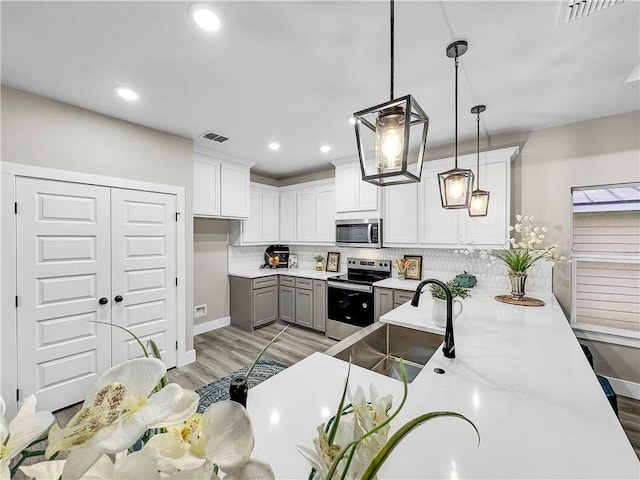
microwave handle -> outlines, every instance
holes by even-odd
[[[368,242],[369,244],[373,243],[372,234],[373,229],[373,225],[374,224],[370,223],[368,225]]]

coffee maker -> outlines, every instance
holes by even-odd
[[[264,268],[288,268],[289,254],[289,247],[281,245],[273,245],[266,248],[264,255]]]

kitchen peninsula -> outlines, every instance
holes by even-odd
[[[496,302],[493,297],[505,292],[474,288],[471,298],[464,300],[464,310],[455,323],[456,359],[446,359],[440,348],[410,385],[407,403],[392,424],[393,431],[415,416],[431,411],[448,410],[462,413],[475,423],[482,437],[479,446],[474,431],[467,423],[455,418],[439,418],[426,423],[409,434],[393,452],[378,474],[380,479],[474,478],[640,478],[640,464],[554,296],[550,294],[535,294],[547,304],[543,307],[521,307]],[[321,353],[316,353],[249,391],[248,406],[256,437],[254,456],[271,463],[277,479],[307,478],[310,467],[295,449],[296,445],[312,446],[317,426],[326,421],[335,413],[347,371],[347,363]],[[426,288],[417,309],[406,303],[383,316],[382,321],[414,329],[443,333],[431,320],[431,296]],[[401,382],[353,365],[350,380],[351,389],[360,384],[367,392],[369,383],[375,384],[380,394],[393,394],[395,409],[403,396]],[[435,374],[434,368],[445,369],[446,374]]]

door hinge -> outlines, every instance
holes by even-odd
[[[175,219],[177,223],[178,220],[178,215],[181,213],[177,212],[175,214]]]
[[[14,202],[14,214],[17,214],[18,212],[18,203],[16,202]]]
[[[19,300],[19,298],[16,294],[15,299],[15,307],[18,308]]]
[[[178,350],[178,340],[177,342],[176,340],[175,345],[176,350]]]
[[[20,400],[20,389],[16,389],[16,402],[19,402]]]
[[[175,280],[175,284],[177,287],[178,283],[178,277],[176,277]]]

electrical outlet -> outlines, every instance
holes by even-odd
[[[200,305],[194,306],[194,318],[197,318],[202,317],[207,315],[207,304],[204,304]]]

